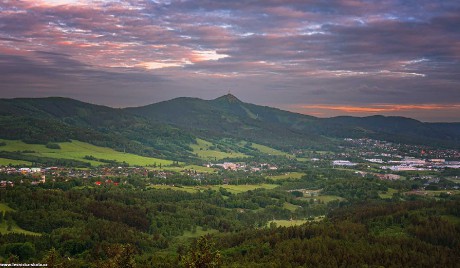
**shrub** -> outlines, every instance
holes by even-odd
[[[47,143],[46,146],[46,148],[53,149],[61,149],[60,145],[56,143]]]

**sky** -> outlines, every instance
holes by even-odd
[[[456,0],[326,0],[230,0],[163,1],[157,0],[0,0],[0,98],[61,96],[113,107],[139,106],[184,96],[212,99],[230,92],[243,101],[321,117],[342,115],[365,116],[378,114],[409,117],[428,122],[460,122],[460,1]]]

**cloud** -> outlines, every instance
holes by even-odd
[[[458,88],[460,81],[460,4],[455,1],[432,2],[427,0],[413,1],[394,0],[390,1],[339,0],[323,1],[279,0],[255,1],[226,1],[204,0],[191,1],[109,0],[36,0],[10,1],[0,3],[0,69],[4,71],[0,76],[0,81],[8,81],[10,88],[31,88],[34,82],[44,88],[60,88],[68,82],[94,88],[88,81],[97,81],[99,88],[110,88],[122,95],[130,78],[135,77],[130,87],[155,88],[155,94],[174,97],[184,93],[196,96],[205,96],[212,92],[217,92],[233,83],[241,88],[241,98],[280,106],[301,100],[305,103],[342,104],[353,106],[360,103],[365,106],[379,102],[396,103],[430,104],[434,101],[443,104],[450,99],[459,97]],[[12,96],[3,89],[0,96]],[[113,86],[114,79],[125,81]]]
[[[383,104],[378,104],[365,107],[353,106],[346,106],[324,105],[307,105],[293,106],[294,108],[305,109],[316,109],[331,110],[340,111],[348,113],[360,113],[364,112],[371,113],[383,113],[401,111],[406,111],[429,110],[438,110],[453,109],[460,110],[460,104],[443,104],[445,105],[437,104],[424,104],[420,105],[410,104],[405,105]]]
[[[149,70],[154,69],[168,68],[173,67],[180,67],[184,65],[186,63],[182,63],[164,62],[144,62],[136,65],[147,69]]]
[[[290,110],[303,113],[302,112],[322,117],[328,117],[342,115],[367,116],[380,114],[393,116],[397,115],[410,117],[428,121],[448,121],[455,120],[456,116],[454,114],[460,114],[460,103],[455,103],[453,104],[407,104],[403,105],[399,104],[398,105],[392,104],[376,104],[365,106],[335,105],[293,105],[287,108]]]

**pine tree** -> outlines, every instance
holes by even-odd
[[[209,236],[201,236],[192,246],[187,254],[187,255],[181,257],[181,263],[183,267],[192,268],[198,268],[219,267],[221,260],[221,255],[219,251],[214,249],[214,242],[210,241]]]

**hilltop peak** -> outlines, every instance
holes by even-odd
[[[222,96],[215,99],[215,101],[224,101],[230,103],[241,103],[241,102],[237,97],[230,93],[227,94]]]

